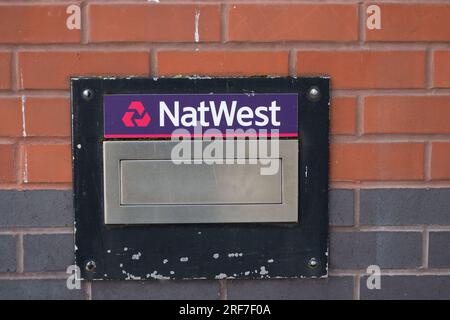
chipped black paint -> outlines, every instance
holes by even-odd
[[[74,193],[76,260],[84,279],[189,279],[317,277],[327,276],[328,246],[328,175],[329,78],[286,78],[252,77],[243,78],[73,78],[71,82],[73,172]],[[299,134],[300,138],[299,189],[299,223],[289,224],[260,223],[254,224],[132,225],[103,225],[103,107],[103,95],[107,93],[234,93],[259,92],[299,92]],[[308,88],[317,85],[321,94],[320,100],[315,102],[307,99]],[[90,88],[94,93],[90,101],[82,98],[82,91]],[[96,267],[94,271],[86,271],[86,262],[95,261]],[[312,257],[319,262],[313,269],[309,263]]]

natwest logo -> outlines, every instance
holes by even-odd
[[[126,127],[146,127],[150,124],[151,119],[149,115],[145,110],[144,105],[139,101],[132,101],[129,106],[127,112],[123,115],[122,120]]]
[[[186,137],[205,137],[209,135],[228,137],[260,137],[276,135],[282,137],[298,137],[298,93],[248,93],[182,93],[172,94],[168,93],[154,94],[104,94],[104,138],[170,138],[179,135]],[[237,130],[244,130],[245,133],[233,132]],[[181,132],[174,133],[176,129]]]

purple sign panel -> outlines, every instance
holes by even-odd
[[[191,137],[204,136],[242,136],[246,137],[259,136],[298,137],[298,118],[297,114],[298,102],[298,93],[253,93],[251,94],[113,94],[104,96],[104,138],[160,138],[176,136],[187,136]]]

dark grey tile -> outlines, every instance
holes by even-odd
[[[16,240],[14,236],[6,235],[0,235],[0,272],[14,272],[16,269]]]
[[[432,268],[450,268],[450,232],[430,232],[429,237],[429,266]]]
[[[74,264],[74,249],[73,236],[70,234],[50,234],[46,235],[28,235],[24,236],[24,269],[26,272],[47,271],[65,271],[68,266]]]
[[[85,297],[83,287],[79,290],[76,289],[72,290],[67,289],[66,280],[0,280],[0,299],[6,300],[13,299],[27,300],[30,299],[46,300],[51,299],[84,299]]]
[[[41,227],[64,226],[73,226],[72,199],[72,190],[65,191],[61,190],[29,190],[25,191],[9,190],[0,190],[0,225],[4,227]]]
[[[441,225],[450,224],[450,189],[375,189],[373,190],[361,190],[361,213],[360,222],[364,225],[405,225],[428,224],[437,224]]]
[[[370,265],[377,265],[383,268],[412,268],[419,267],[422,261],[421,257],[422,253],[422,235],[418,232],[337,232],[331,233],[330,242],[330,264],[331,268],[343,269],[366,268]]]
[[[334,190],[330,190],[329,195],[329,209],[330,225],[337,226],[354,226],[354,191],[347,189],[336,189]]]
[[[302,299],[352,299],[353,295],[353,277],[330,277],[322,279],[286,279],[280,280],[276,279],[262,280],[235,280],[227,281],[227,295],[229,300],[238,299],[275,300]]]
[[[367,278],[362,276],[360,286],[361,290],[360,295],[361,299],[396,299],[403,300],[410,299],[445,300],[450,299],[450,276],[385,276],[381,275],[381,290],[374,289],[370,290],[367,287]]]
[[[164,280],[134,281],[94,281],[92,284],[92,298],[101,300],[112,299],[162,299],[173,300],[192,299],[197,300],[201,299],[214,300],[219,298],[219,282],[210,280],[192,280],[180,281]]]

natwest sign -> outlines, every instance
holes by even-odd
[[[178,136],[263,136],[298,137],[298,119],[297,115],[298,101],[298,93],[256,93],[242,94],[237,94],[113,94],[104,96],[104,138],[160,138]]]

